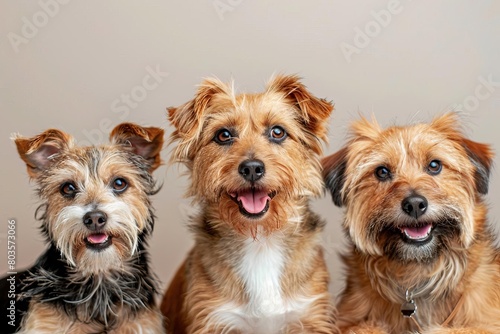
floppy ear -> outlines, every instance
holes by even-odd
[[[193,161],[195,153],[192,149],[192,145],[199,139],[203,125],[204,115],[206,109],[209,105],[214,96],[221,93],[230,94],[230,90],[228,86],[216,78],[208,78],[203,81],[195,95],[194,99],[178,107],[173,107],[167,108],[168,118],[171,124],[176,128],[170,137],[170,142],[179,141],[178,145],[172,157],[172,160],[183,161]]]
[[[323,176],[325,183],[326,188],[330,191],[334,204],[340,207],[346,204],[344,196],[343,189],[345,182],[345,177],[347,162],[347,158],[348,148],[344,147],[335,153],[322,159],[321,163],[323,170]]]
[[[30,138],[23,137],[19,135],[15,135],[13,138],[19,154],[22,160],[26,163],[28,174],[31,178],[35,178],[39,176],[40,172],[48,168],[53,162],[55,156],[63,150],[68,148],[73,145],[73,140],[71,136],[57,129],[50,129],[34,137]]]
[[[143,157],[151,163],[150,172],[153,171],[161,165],[161,158],[160,154],[164,140],[164,130],[156,127],[142,127],[133,123],[121,123],[114,128],[110,134],[110,139],[112,143],[123,145],[126,147],[130,147],[132,152]]]
[[[298,76],[292,75],[286,76],[280,75],[271,80],[266,91],[273,91],[281,93],[287,98],[291,100],[297,107],[301,114],[303,121],[308,129],[318,137],[326,141],[326,136],[328,120],[334,108],[332,104],[324,99],[318,98],[311,94],[301,82]]]
[[[489,179],[490,171],[492,166],[494,153],[493,152],[490,145],[480,143],[472,141],[468,139],[462,138],[462,144],[475,168],[475,175],[474,175],[476,186],[476,190],[481,194],[487,194],[489,186]]]

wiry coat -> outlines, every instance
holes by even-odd
[[[339,325],[343,332],[364,334],[385,333],[397,334],[406,333],[500,333],[500,251],[495,244],[495,238],[487,222],[487,206],[483,197],[488,192],[488,180],[493,154],[489,146],[474,142],[464,137],[456,113],[447,113],[426,124],[382,129],[376,124],[363,119],[353,124],[350,142],[337,153],[323,160],[325,180],[336,205],[346,207],[344,226],[350,241],[350,250],[343,257],[347,274],[346,287],[339,300]],[[404,201],[407,196],[419,196],[427,200],[416,220],[405,213]],[[400,308],[405,301],[407,289],[417,308],[414,319],[403,317]],[[408,227],[416,240],[408,239]]]
[[[163,141],[163,130],[156,128],[144,128],[127,122],[116,127],[110,135],[113,144],[100,146],[77,147],[70,136],[61,131],[52,129],[32,138],[16,137],[15,141],[20,155],[27,165],[30,177],[36,181],[38,194],[42,202],[35,215],[42,223],[42,231],[48,242],[48,247],[31,268],[18,274],[16,278],[17,312],[15,326],[7,326],[7,332],[38,333],[92,334],[97,333],[164,333],[161,315],[155,303],[158,288],[154,273],[150,270],[147,249],[147,239],[153,230],[154,216],[149,197],[159,191],[150,173],[160,164],[159,154]],[[98,224],[91,214],[98,215],[103,219]],[[2,292],[10,287],[2,286]]]
[[[206,80],[201,86],[195,98],[181,107],[169,109],[169,119],[176,128],[171,137],[177,144],[173,156],[174,161],[182,162],[188,167],[191,183],[188,193],[200,207],[200,214],[191,219],[190,225],[195,237],[195,245],[168,288],[161,306],[168,330],[174,333],[336,333],[333,308],[328,291],[329,278],[319,237],[325,223],[309,209],[309,199],[322,193],[322,182],[318,155],[322,154],[320,139],[326,139],[327,120],[333,108],[330,103],[312,96],[295,76],[280,76],[273,79],[264,93],[235,95],[232,88],[215,79]],[[250,192],[268,201],[257,210],[249,209],[240,199]],[[243,168],[248,160],[259,165],[261,175],[255,179],[246,177]]]

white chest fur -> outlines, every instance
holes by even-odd
[[[295,298],[285,298],[281,281],[286,259],[285,245],[281,236],[271,236],[266,238],[250,239],[246,240],[242,250],[240,261],[235,268],[244,285],[248,303],[241,305],[230,303],[224,304],[211,314],[211,324],[216,323],[228,333],[232,329],[237,329],[244,333],[279,333],[289,323],[298,321],[310,304],[316,298],[302,296]]]

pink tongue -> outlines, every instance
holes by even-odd
[[[237,200],[240,201],[243,207],[248,213],[255,214],[262,212],[266,208],[267,201],[271,199],[265,191],[250,190],[239,192]]]
[[[92,234],[87,237],[88,241],[94,244],[98,244],[103,243],[108,240],[108,235],[100,233],[98,234]]]
[[[404,232],[410,237],[416,239],[426,237],[429,232],[433,224],[429,224],[421,227],[407,227],[403,228],[403,232]]]

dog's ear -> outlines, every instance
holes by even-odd
[[[440,133],[447,136],[452,137],[453,140],[457,135],[461,135],[461,124],[459,114],[458,112],[446,112],[434,118],[430,124],[431,128]]]
[[[73,146],[73,138],[68,134],[56,129],[50,129],[34,137],[30,138],[23,137],[19,135],[14,135],[12,139],[14,140],[19,154],[22,160],[26,163],[28,174],[31,178],[35,178],[40,175],[40,172],[48,168],[53,163],[54,159],[61,151]]]
[[[287,98],[291,100],[292,103],[296,105],[301,114],[303,120],[308,129],[318,137],[326,141],[326,137],[328,120],[334,108],[333,104],[323,99],[318,98],[311,94],[301,82],[299,77],[294,75],[278,75],[269,82],[267,90],[268,92],[272,91],[281,93]]]
[[[329,156],[323,158],[321,161],[323,177],[325,184],[326,188],[330,191],[334,204],[340,207],[346,204],[345,201],[343,189],[345,182],[345,176],[347,164],[347,158],[348,148],[344,147],[335,153]]]
[[[123,145],[131,148],[132,152],[143,157],[151,163],[150,172],[153,171],[161,165],[161,157],[160,155],[164,140],[164,130],[156,127],[142,127],[133,123],[121,123],[114,128],[110,134],[110,141],[116,144]]]
[[[350,126],[349,137],[354,138],[358,141],[372,141],[379,137],[383,130],[377,121],[373,114],[370,121],[366,117],[362,116],[357,120],[354,121]]]
[[[468,139],[462,138],[462,144],[466,151],[471,161],[475,168],[475,175],[474,175],[476,186],[476,190],[481,194],[487,194],[489,186],[489,179],[490,171],[492,166],[494,154],[492,149],[490,145],[485,144],[472,141]]]
[[[186,103],[178,107],[173,107],[167,108],[169,122],[176,128],[170,137],[170,142],[179,141],[178,145],[172,157],[172,160],[185,162],[194,160],[195,153],[192,147],[196,143],[200,136],[204,121],[205,111],[209,105],[214,96],[221,93],[228,94],[232,94],[232,90],[225,84],[218,79],[214,78],[208,78],[203,81],[199,87],[197,92],[194,98]]]

